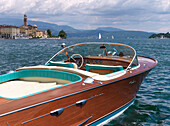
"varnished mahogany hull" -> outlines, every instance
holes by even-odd
[[[0,117],[0,125],[3,126],[7,126],[7,122],[10,126],[21,126],[19,125],[28,126],[65,126],[78,125],[85,121],[87,121],[82,125],[87,125],[93,122],[98,121],[98,119],[103,117],[112,112],[116,111],[130,102],[135,98],[136,94],[140,87],[141,83],[150,70],[147,70],[147,71],[124,78],[110,82],[106,82],[105,84],[98,84],[98,86],[89,88],[81,91],[82,92],[73,93],[70,95],[65,96],[67,97],[60,97],[60,98],[56,100],[52,100],[51,102],[44,103],[24,110],[15,112],[11,114],[8,114],[4,116]],[[64,108],[64,111],[58,116],[51,116],[49,113],[54,110],[58,109],[60,108]],[[88,101],[82,106],[76,106],[75,102],[85,99]],[[10,107],[7,102],[6,105]]]

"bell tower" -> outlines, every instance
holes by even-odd
[[[28,15],[24,14],[24,26],[27,26],[27,16]]]

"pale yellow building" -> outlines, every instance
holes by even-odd
[[[1,33],[0,37],[2,38],[9,39],[14,39],[15,36],[20,34],[20,30],[17,26],[7,25],[0,25],[0,35]]]

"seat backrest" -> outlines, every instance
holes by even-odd
[[[122,70],[123,70],[123,66],[113,66],[105,65],[91,64],[87,64],[85,65],[86,71],[89,71],[91,69],[96,69],[107,70],[111,70],[115,72]]]
[[[59,66],[71,68],[77,69],[78,67],[76,63],[73,63],[69,62],[65,63],[64,61],[56,62],[51,61],[45,66]]]
[[[15,71],[27,70],[34,69],[42,69],[51,70],[62,71],[76,74],[81,75],[87,77],[91,77],[99,75],[100,74],[89,72],[90,71],[86,71],[79,69],[70,68],[66,67],[54,66],[33,66],[29,67],[25,67],[19,68]]]

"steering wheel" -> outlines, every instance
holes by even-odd
[[[71,61],[71,59],[77,64],[78,68],[81,68],[83,65],[84,61],[83,57],[79,54],[73,54],[70,59]],[[82,60],[77,60],[73,57],[75,56],[79,56],[81,59]]]

